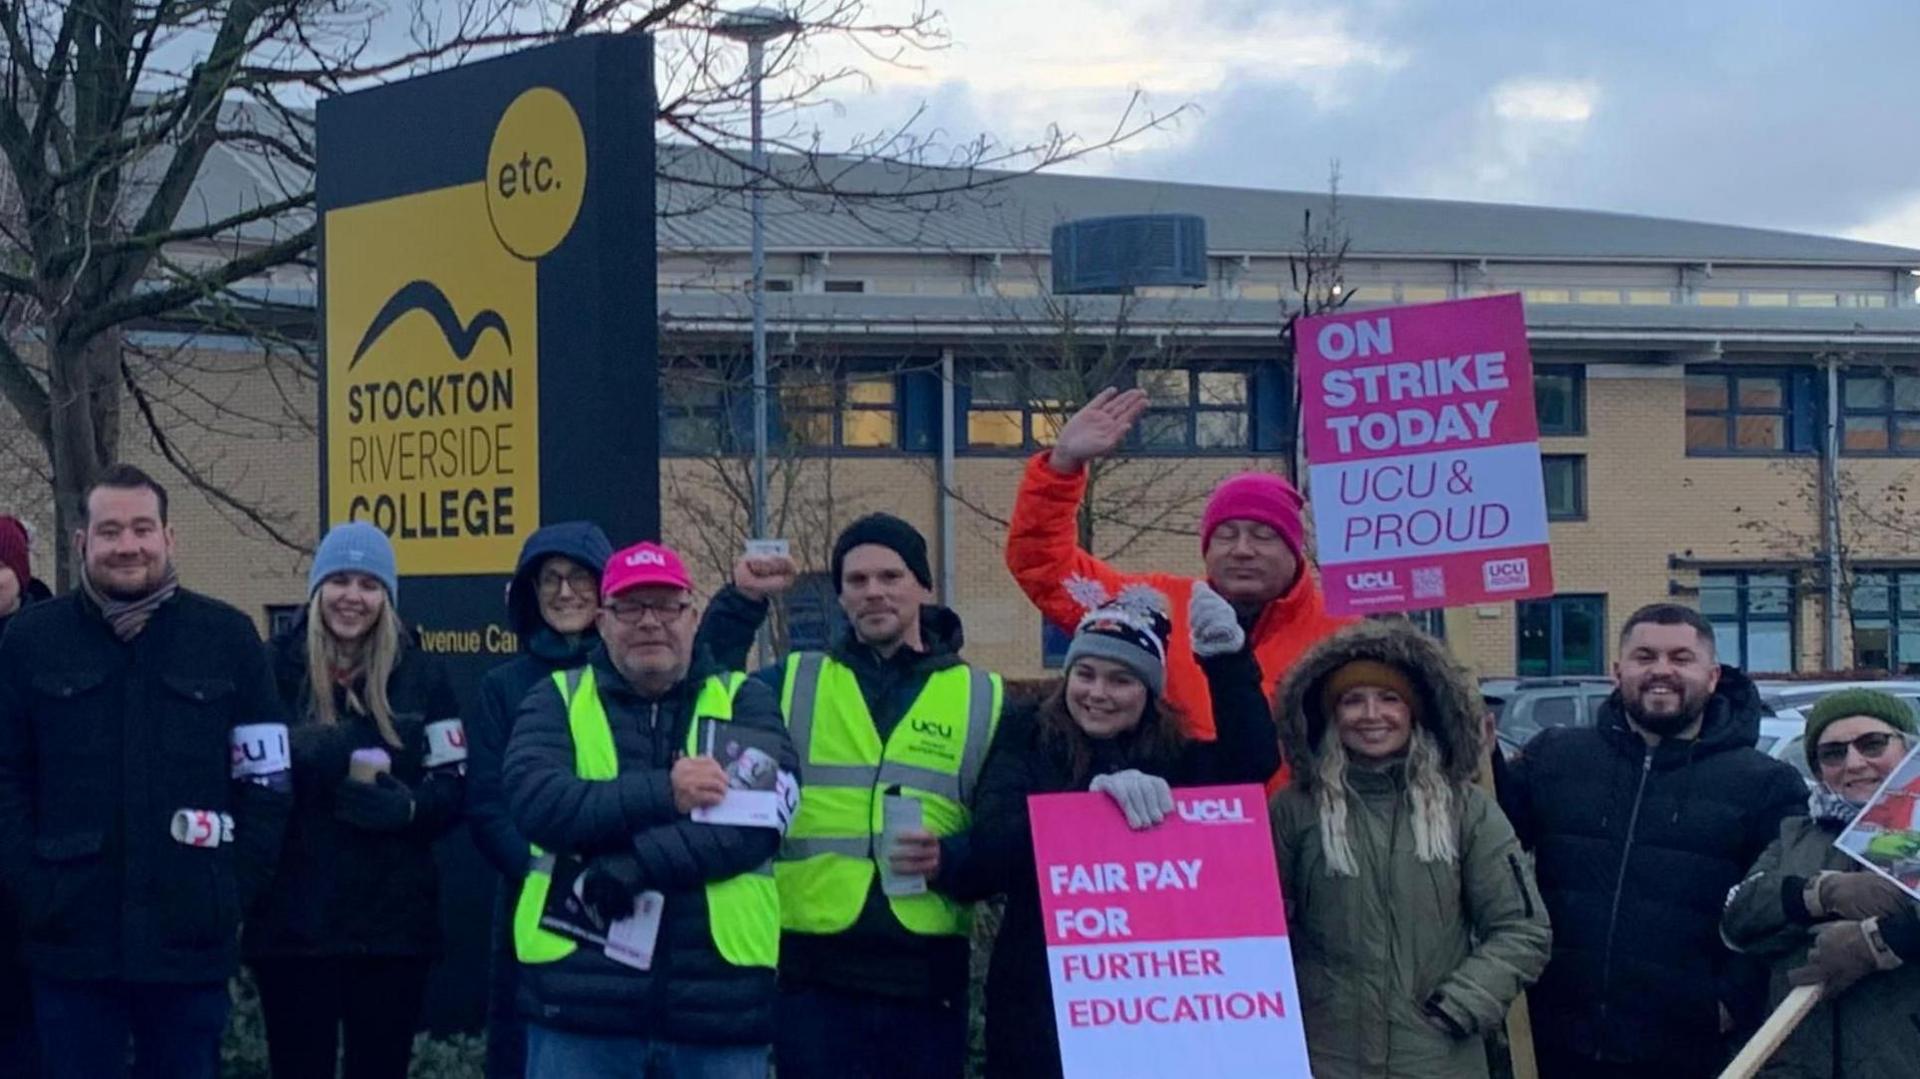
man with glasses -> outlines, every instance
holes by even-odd
[[[1549,967],[1529,996],[1541,1079],[1636,1079],[1648,1075],[1688,1079],[1717,1075],[1736,1028],[1757,1022],[1764,1000],[1765,968],[1728,950],[1718,933],[1724,899],[1779,833],[1782,821],[1805,812],[1806,788],[1792,767],[1755,750],[1761,711],[1760,695],[1744,673],[1717,662],[1713,627],[1700,613],[1682,606],[1658,603],[1633,613],[1621,632],[1614,691],[1593,726],[1550,728],[1534,738],[1512,764],[1500,798],[1522,840],[1536,853],[1538,885],[1553,923],[1553,954]]]
[[[599,643],[583,667],[558,672],[533,690],[522,705],[506,753],[505,782],[514,822],[533,847],[513,921],[523,1009],[529,1019],[527,1076],[638,1075],[708,1079],[765,1079],[771,1052],[780,915],[771,864],[780,842],[780,828],[701,822],[696,811],[720,806],[729,794],[729,776],[713,755],[717,746],[743,746],[773,758],[789,786],[798,765],[771,689],[695,657],[697,615],[689,576],[675,551],[643,542],[611,556],[600,578]]]

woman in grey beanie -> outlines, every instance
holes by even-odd
[[[1061,1070],[1027,806],[1030,794],[1095,790],[1106,792],[1135,829],[1152,828],[1174,809],[1170,787],[1265,782],[1281,763],[1274,724],[1260,686],[1260,674],[1231,606],[1203,583],[1195,585],[1189,606],[1192,646],[1209,682],[1218,740],[1200,743],[1186,738],[1179,710],[1164,697],[1169,621],[1164,597],[1148,588],[1131,588],[1117,597],[1088,597],[1093,606],[1080,621],[1066,657],[1066,678],[1049,688],[1040,704],[1006,709],[974,801],[965,884],[977,899],[1004,892],[1007,909],[994,945],[986,993],[986,1074],[1001,1077],[1058,1077]]]

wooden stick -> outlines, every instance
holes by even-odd
[[[1820,1000],[1823,987],[1818,985],[1796,987],[1787,995],[1754,1036],[1721,1074],[1719,1079],[1750,1079],[1774,1054]]]

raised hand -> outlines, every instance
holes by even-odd
[[[732,576],[734,587],[750,599],[763,600],[786,593],[796,583],[798,572],[797,563],[789,556],[769,557],[742,557],[734,564]]]
[[[1147,392],[1139,389],[1122,391],[1109,387],[1099,392],[1060,428],[1049,461],[1050,467],[1061,473],[1073,473],[1089,461],[1107,456],[1119,447],[1148,404]]]

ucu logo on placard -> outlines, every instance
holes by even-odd
[[[1346,583],[1349,588],[1356,591],[1389,591],[1398,590],[1396,575],[1391,571],[1368,571],[1357,573],[1349,573],[1346,577]]]
[[[1236,824],[1249,823],[1242,799],[1237,798],[1212,798],[1175,801],[1180,818],[1191,823],[1204,824]]]
[[[657,552],[649,550],[642,550],[629,555],[625,560],[625,565],[632,567],[647,565],[666,567],[666,560]]]
[[[952,737],[952,728],[950,724],[938,723],[925,719],[915,718],[910,721],[911,728],[917,733],[948,739]]]

